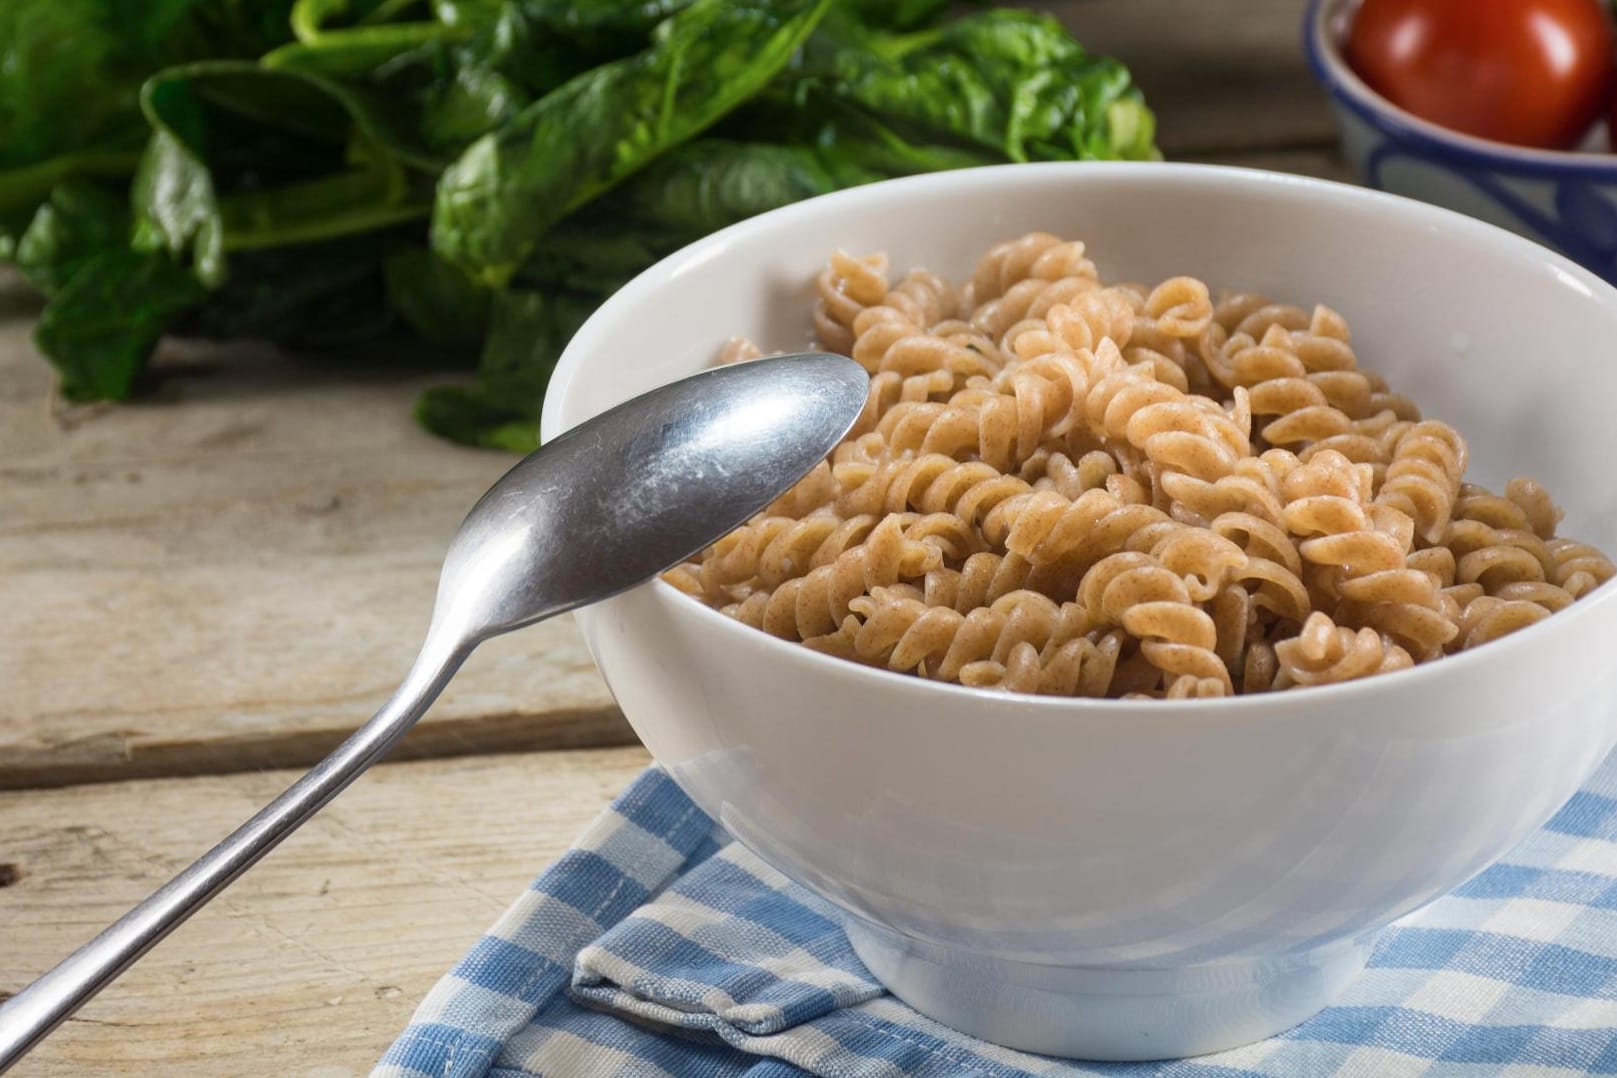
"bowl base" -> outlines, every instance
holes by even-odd
[[[991,1043],[1040,1054],[1090,1060],[1139,1061],[1200,1055],[1245,1045],[1291,1028],[1328,1006],[1365,967],[1374,933],[1307,951],[1262,959],[1235,959],[1175,968],[1154,969],[1067,967],[1009,960],[973,951],[915,940],[850,917],[845,926],[854,951],[874,976],[896,997],[929,1018]]]

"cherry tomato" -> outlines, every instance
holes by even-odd
[[[1372,89],[1413,114],[1454,130],[1492,140],[1539,148],[1565,148],[1576,143],[1608,106],[1613,82],[1615,32],[1602,0],[1365,0],[1354,18],[1347,47],[1348,62]]]

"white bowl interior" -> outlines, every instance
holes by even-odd
[[[808,348],[813,279],[834,249],[887,252],[896,273],[923,266],[960,282],[989,245],[1037,228],[1084,240],[1105,279],[1153,282],[1179,273],[1202,277],[1214,288],[1255,290],[1296,305],[1328,304],[1348,317],[1362,366],[1379,371],[1431,415],[1455,424],[1472,445],[1471,478],[1494,486],[1523,473],[1542,480],[1567,509],[1566,532],[1610,547],[1617,546],[1617,493],[1608,462],[1617,458],[1617,370],[1602,345],[1617,338],[1617,293],[1569,261],[1502,231],[1442,210],[1353,188],[1273,174],[1199,166],[1106,164],[1005,167],[927,177],[851,191],[775,212],[709,238],[655,268],[614,297],[577,335],[558,368],[543,415],[546,438],[638,393],[702,368],[733,333],[750,336],[766,349]]]

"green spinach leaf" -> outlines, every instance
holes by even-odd
[[[1125,67],[1108,58],[1089,55],[1053,17],[1003,8],[968,16],[934,29],[899,35],[849,29],[846,22],[830,23],[805,52],[804,63],[785,77],[787,91],[798,107],[813,116],[825,113],[833,100],[870,112],[905,139],[928,141],[944,139],[993,151],[1012,161],[1099,158],[1154,158],[1154,122]]]
[[[215,62],[170,69],[146,84],[141,102],[155,130],[133,184],[136,249],[164,250],[190,264],[204,284],[217,288],[226,278],[225,252],[308,243],[387,227],[426,216],[430,205],[427,182],[408,175],[399,156],[365,132],[346,99],[317,77],[234,62]]]
[[[460,269],[419,246],[408,246],[389,256],[383,264],[384,281],[390,306],[424,338],[437,343],[475,349],[483,340],[487,327],[491,293],[479,287]]]
[[[699,0],[659,26],[650,48],[632,58],[600,67],[576,78],[529,107],[502,129],[475,142],[439,179],[432,226],[433,248],[486,282],[497,285],[508,279],[554,222],[629,176],[661,153],[706,129],[764,85],[787,61],[829,7],[830,0]]]
[[[146,134],[139,107],[141,81],[162,66],[203,57],[253,56],[291,35],[286,21],[292,0],[6,0],[0,4],[0,235],[17,232],[58,183],[78,177],[127,178],[136,166]]]
[[[946,0],[0,0],[0,253],[51,299],[36,335],[73,399],[127,396],[161,334],[264,339],[345,358],[459,367],[478,356],[476,381],[425,394],[417,415],[434,432],[473,444],[528,450],[550,370],[572,333],[601,300],[658,259],[716,229],[791,202],[886,177],[1014,160],[1153,156],[1152,117],[1122,66],[1088,54],[1053,19],[1002,9],[950,20]]]
[[[597,213],[610,217],[626,216],[639,221],[654,222],[694,239],[754,215],[807,198],[880,179],[884,174],[866,167],[832,147],[706,138],[694,140],[672,151],[601,199]]]
[[[538,418],[545,385],[564,346],[602,299],[599,294],[513,290],[498,293],[493,304],[488,335],[474,385],[436,387],[423,394],[416,407],[416,418],[426,429],[448,439],[472,445],[523,453],[532,451],[538,445]]]
[[[30,164],[88,146],[121,140],[122,130],[135,114],[139,74],[119,38],[119,29],[107,4],[99,0],[8,0],[0,6],[0,169]]]
[[[906,30],[932,23],[948,10],[951,0],[842,0],[841,9],[851,17],[864,25],[893,30]]]
[[[752,216],[820,194],[881,178],[880,174],[861,167],[835,149],[710,138],[695,140],[675,149],[585,209],[557,222],[513,278],[517,287],[570,288],[610,294],[658,260],[702,236]]]
[[[39,209],[17,243],[14,257],[19,271],[47,296],[56,296],[88,262],[105,252],[125,248],[130,227],[126,196],[107,187],[78,179],[58,185]]]
[[[332,78],[368,76],[373,70],[429,43],[462,40],[473,32],[470,26],[430,18],[393,22],[393,16],[411,12],[414,7],[426,7],[407,0],[402,3],[351,2],[347,0],[295,0],[289,20],[297,39],[266,54],[261,61],[268,67],[287,68]],[[346,16],[353,20],[347,25],[330,25]]]
[[[122,249],[105,251],[88,260],[44,309],[35,331],[35,343],[61,374],[61,393],[70,400],[119,399],[128,396],[161,335],[176,317],[204,301],[207,292],[195,278],[164,255]]]
[[[270,247],[232,254],[232,274],[208,296],[206,303],[187,313],[173,328],[180,335],[222,339],[262,339],[293,346],[351,344],[369,341],[390,331],[398,321],[386,302],[382,272],[385,259],[405,242],[404,236],[386,232],[372,232],[301,245]]]

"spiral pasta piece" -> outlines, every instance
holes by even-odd
[[[872,375],[865,405],[849,433],[849,437],[856,438],[873,431],[884,416],[900,403],[945,401],[953,395],[963,382],[950,371],[942,369],[906,376],[893,371],[883,371]]]
[[[1119,626],[1141,641],[1141,652],[1152,666],[1169,679],[1187,676],[1218,681],[1226,693],[1234,691],[1227,669],[1217,653],[1217,628],[1211,616],[1194,604],[1182,577],[1147,553],[1120,552],[1103,559],[1085,573],[1079,592],[1084,607],[1103,624]]]
[[[1034,232],[992,247],[978,263],[968,289],[968,298],[974,304],[981,305],[1002,296],[1018,283],[1030,279],[1050,281],[1071,277],[1080,277],[1095,280],[1097,276],[1094,264],[1085,257],[1085,245],[1077,241],[1066,241],[1051,233]]]
[[[1002,471],[1012,471],[1035,452],[1049,435],[1071,426],[1074,400],[1081,400],[1078,376],[1048,378],[1018,368],[990,384],[960,391],[946,404],[926,402],[902,402],[892,407],[876,426],[892,453],[940,453],[962,460],[973,456]]]
[[[1219,679],[1208,677],[1197,677],[1193,675],[1181,675],[1173,680],[1163,698],[1172,700],[1185,699],[1219,698],[1230,694],[1229,686]]]
[[[839,250],[832,256],[829,266],[817,278],[813,321],[816,335],[822,347],[829,351],[850,355],[854,341],[853,324],[858,314],[868,307],[878,304],[889,293],[886,255],[876,254],[858,258]]]
[[[1029,561],[1016,555],[982,551],[966,557],[957,569],[945,566],[927,573],[923,581],[921,598],[929,605],[950,607],[962,613],[987,605],[1012,592],[1034,587],[1037,570]]]
[[[1020,477],[1030,482],[1035,490],[1051,490],[1070,500],[1074,500],[1089,490],[1106,489],[1123,501],[1135,500],[1141,492],[1136,490],[1137,485],[1114,489],[1122,477],[1117,460],[1104,450],[1094,450],[1080,455],[1076,461],[1063,450],[1042,447],[1026,458],[1019,471]]]
[[[1116,289],[1099,289],[1084,292],[1063,303],[1052,306],[1044,317],[1048,334],[1056,341],[1073,351],[1097,353],[1103,342],[1110,341],[1114,349],[1116,366],[1122,366],[1121,350],[1132,342],[1137,319],[1135,309],[1127,296]]]
[[[932,453],[868,467],[859,463],[832,466],[842,490],[834,504],[835,511],[843,516],[865,513],[918,511],[926,513],[949,512],[976,526],[981,523],[990,511],[1009,498],[1032,492],[1029,484],[1017,477],[1006,475],[981,462],[960,463],[945,455]]]
[[[1253,515],[1233,512],[1221,515],[1212,522],[1213,531],[1238,546],[1245,555],[1245,562],[1233,570],[1233,579],[1247,593],[1252,610],[1272,620],[1276,618],[1299,626],[1313,609],[1312,597],[1302,578],[1302,561],[1286,533],[1274,524]]]
[[[1452,516],[1468,456],[1465,442],[1452,427],[1436,421],[1422,421],[1410,426],[1398,441],[1376,498],[1377,502],[1400,510],[1413,520],[1418,534],[1430,544],[1441,540]]]
[[[1476,483],[1462,483],[1458,488],[1452,512],[1453,521],[1470,521],[1479,523],[1495,529],[1532,530],[1526,513],[1523,508],[1508,496],[1495,494]]]
[[[1034,565],[1064,564],[1085,567],[1130,545],[1148,548],[1181,526],[1153,506],[1125,503],[1105,489],[1088,491],[1075,500],[1069,500],[1052,491],[1032,491],[1005,499],[986,514],[982,526],[984,537],[993,546],[1024,557]]]
[[[1368,470],[1335,453],[1323,453],[1304,464],[1286,478],[1283,488],[1288,498],[1282,517],[1288,531],[1301,538],[1298,551],[1306,561],[1340,570],[1345,576],[1353,577],[1402,568],[1410,543],[1401,533],[1408,520],[1396,511],[1367,501],[1372,478]]]
[[[1085,406],[1091,430],[1098,437],[1121,440],[1141,451],[1161,471],[1181,472],[1209,482],[1229,474],[1241,458],[1250,455],[1249,415],[1244,412],[1243,396],[1238,396],[1232,412],[1204,398],[1195,398],[1159,380],[1143,365],[1134,365],[1103,377],[1090,392]],[[1106,341],[1101,350],[1113,347]]]
[[[946,280],[936,274],[922,270],[912,270],[883,297],[880,305],[893,310],[912,323],[923,328],[928,328],[954,317],[957,312],[957,296]]]
[[[1519,600],[1512,600],[1484,595],[1473,599],[1465,605],[1459,619],[1461,649],[1479,646],[1526,627],[1550,616],[1551,611],[1540,604]]]
[[[853,342],[849,354],[872,374],[892,372],[906,378],[938,371],[945,371],[962,380],[994,373],[997,368],[992,357],[979,350],[924,331],[895,308],[885,307],[870,307],[859,312],[852,322]]]
[[[1273,691],[1296,683],[1280,684],[1280,663],[1272,640],[1261,638],[1249,642],[1241,666],[1241,692],[1254,693]]]
[[[965,293],[966,304],[976,304],[969,318],[972,326],[998,340],[1020,321],[1041,317],[1055,304],[1066,302],[1098,287],[1094,265],[1083,255],[1083,244],[1063,241],[1048,234],[1034,233],[994,249],[983,259]]]
[[[1176,518],[1186,523],[1204,526],[1226,513],[1244,513],[1278,525],[1282,523],[1285,501],[1282,485],[1286,477],[1300,465],[1298,458],[1287,450],[1271,449],[1257,456],[1241,458],[1228,475],[1209,481],[1188,474],[1168,472],[1160,476],[1160,485],[1171,500],[1171,510]]]
[[[1226,291],[1219,296],[1214,306],[1213,322],[1227,334],[1234,333],[1238,325],[1255,311],[1270,305],[1270,299],[1259,293],[1236,291]]]
[[[827,564],[819,565],[803,576],[785,580],[773,589],[756,591],[726,611],[746,623],[785,639],[803,640],[831,633],[849,613],[849,604],[872,589],[921,578],[944,562],[938,546],[905,536],[900,515],[884,518],[861,544],[846,550]]]
[[[838,554],[861,541],[876,526],[877,518],[867,515],[844,521],[828,514],[816,514],[800,520],[784,516],[772,516],[757,520],[731,532],[703,553],[700,572],[703,594],[717,595],[731,585],[757,579],[766,587],[773,587],[786,580],[806,573],[815,566],[814,554],[833,537]]]
[[[1181,276],[1168,279],[1155,287],[1144,300],[1142,311],[1147,325],[1152,332],[1172,339],[1183,340],[1198,338],[1213,321],[1213,307],[1207,286],[1195,278]]]
[[[985,606],[963,613],[945,606],[933,606],[890,588],[878,588],[850,602],[851,617],[838,630],[848,638],[853,654],[871,664],[940,680],[960,682],[965,671],[980,663],[994,663],[1006,669],[1019,650],[1030,648],[1035,659],[1047,653],[1053,658],[1063,645],[1083,639],[1092,626],[1086,610],[1074,603],[1061,604],[1033,591],[1014,591]],[[980,684],[987,672],[979,668],[965,677]],[[1019,658],[1025,680],[1027,656]]]
[[[1274,686],[1331,684],[1406,668],[1413,666],[1413,659],[1406,651],[1369,628],[1355,630],[1337,625],[1324,613],[1316,612],[1309,617],[1298,636],[1275,643],[1275,652],[1278,665]]]
[[[1101,697],[1107,694],[1114,678],[1123,638],[1116,632],[1099,635],[1098,639],[1078,638],[1041,650],[1026,642],[1015,645],[1004,661],[982,660],[968,664],[961,671],[961,683],[969,686],[1046,695]]]
[[[1336,609],[1337,616],[1377,630],[1420,660],[1435,658],[1460,631],[1451,613],[1442,601],[1441,589],[1431,576],[1417,569],[1406,567],[1376,572],[1341,581],[1337,589],[1346,603]]]
[[[664,572],[661,579],[668,583],[684,594],[705,601],[709,596],[702,580],[700,562],[686,561]]]
[[[1575,598],[1579,598],[1610,580],[1617,572],[1611,560],[1591,545],[1564,538],[1556,538],[1548,541],[1548,548],[1554,562],[1554,582]]]
[[[1556,530],[1564,515],[1562,511],[1543,487],[1534,480],[1522,476],[1508,481],[1505,490],[1505,496],[1511,503],[1519,508],[1525,519],[1523,526],[1545,540],[1554,539]]]
[[[805,517],[827,506],[836,494],[836,484],[829,461],[822,461],[767,507],[761,515],[800,518]]]

